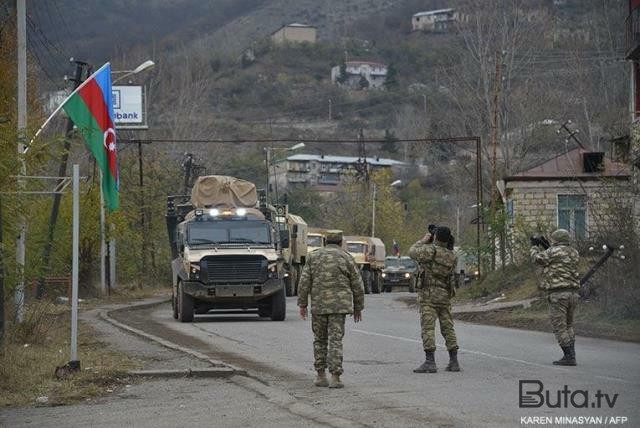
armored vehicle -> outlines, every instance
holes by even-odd
[[[269,317],[275,321],[285,320],[286,304],[284,281],[285,272],[282,253],[289,245],[287,234],[280,234],[277,226],[275,209],[267,205],[264,199],[259,202],[254,183],[227,176],[205,176],[197,178],[190,196],[168,196],[166,220],[172,252],[173,291],[172,295],[173,317],[182,322],[192,322],[195,314],[203,314],[213,309],[256,309],[260,317]]]

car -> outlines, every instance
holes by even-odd
[[[386,292],[390,292],[394,286],[401,286],[408,287],[408,292],[415,292],[419,269],[418,265],[414,260],[407,256],[401,256],[399,257],[391,256],[385,258],[385,266],[381,274],[383,286],[383,290]]]

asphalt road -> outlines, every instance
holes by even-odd
[[[550,364],[561,353],[552,334],[463,323],[455,324],[461,349],[459,358],[463,371],[455,374],[443,371],[448,357],[439,336],[436,358],[440,371],[436,374],[414,374],[411,370],[423,360],[417,312],[394,298],[399,294],[367,295],[363,323],[355,324],[349,317],[344,342],[344,390],[333,390],[313,387],[312,335],[309,322],[298,319],[294,299],[288,299],[287,321],[276,323],[253,314],[211,314],[198,316],[193,324],[182,324],[172,319],[169,305],[131,313],[124,320],[244,368],[257,377],[322,410],[367,425],[382,426],[542,426],[525,424],[521,417],[569,417],[592,416],[605,418],[616,416],[628,418],[625,426],[640,426],[638,400],[640,389],[640,345],[629,343],[579,337],[577,341],[578,367],[562,368]],[[567,385],[570,393],[579,390],[588,392],[588,409],[571,406],[530,408],[519,408],[519,380],[536,380],[543,383],[544,391],[549,391],[551,404],[555,404],[557,393]],[[596,395],[598,390],[612,397],[618,394],[612,409],[603,398],[598,409]],[[582,405],[585,394],[579,393],[573,396],[575,404]],[[553,418],[553,426],[578,426],[557,424]]]

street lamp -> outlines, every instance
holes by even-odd
[[[112,71],[112,74],[118,74],[122,73],[124,74],[113,81],[114,84],[119,81],[131,75],[137,74],[148,69],[152,68],[155,64],[152,60],[146,60],[134,69],[130,70]]]
[[[269,198],[270,176],[270,169],[272,162],[271,155],[271,151],[277,150],[282,151],[293,151],[301,149],[305,147],[305,143],[300,142],[290,147],[264,147],[266,159],[267,181],[266,190],[266,199],[268,204]],[[274,177],[276,172],[275,169],[275,163],[274,166]]]

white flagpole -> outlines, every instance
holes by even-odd
[[[69,95],[53,112],[45,121],[42,126],[38,129],[30,141],[29,145],[25,149],[23,153],[26,153],[34,141],[40,134],[43,130],[50,122],[53,118],[63,107],[70,98],[77,92],[82,88],[96,75],[100,72],[111,63],[107,62],[95,72],[90,76]]]
[[[78,280],[79,246],[79,165],[74,163],[73,168],[73,218],[72,222],[73,226],[72,241],[72,293],[71,336],[71,359],[70,366],[75,369],[79,369],[79,363],[77,351],[78,321]]]
[[[101,277],[101,290],[104,295],[108,294],[107,293],[106,278],[106,254],[105,231],[105,220],[104,197],[102,184],[103,180],[103,174],[100,168],[100,239]]]

